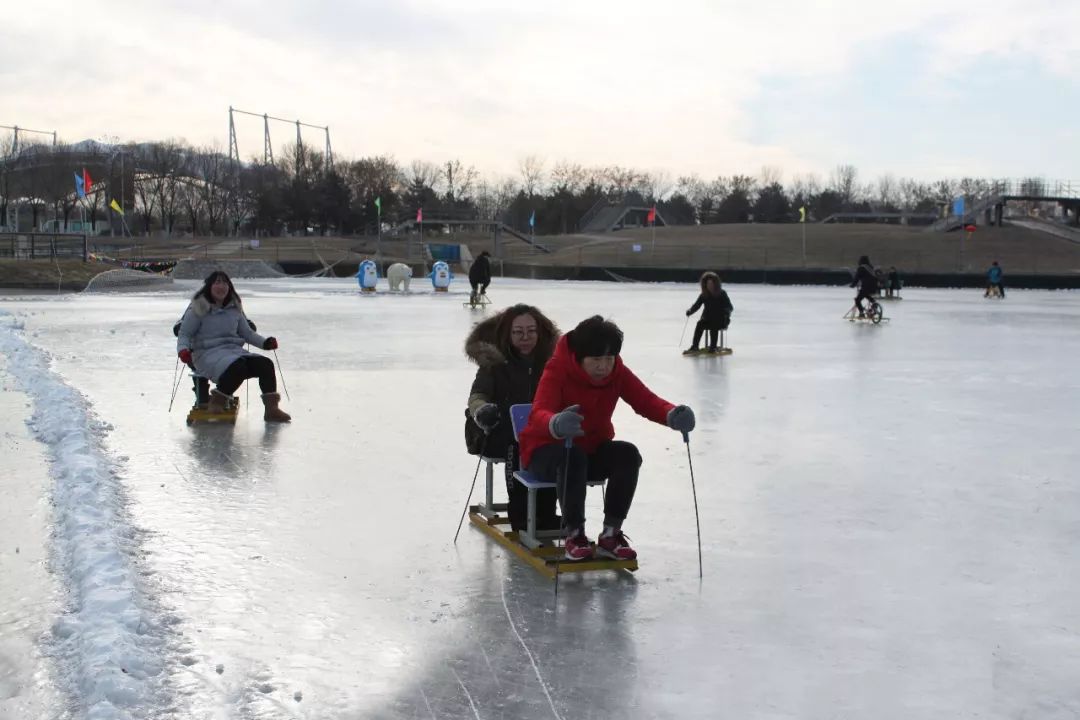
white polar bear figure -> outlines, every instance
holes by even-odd
[[[404,291],[408,292],[409,288],[410,280],[413,274],[412,268],[404,263],[393,263],[387,270],[387,276],[389,283],[389,287],[391,291],[399,290],[402,284],[404,284]]]

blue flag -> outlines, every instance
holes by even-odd
[[[535,226],[535,210],[533,210],[530,216],[529,220],[529,224],[530,228],[534,228]]]
[[[965,211],[965,204],[963,195],[955,198],[953,204],[953,214],[957,216],[963,216]]]
[[[75,185],[78,196],[80,199],[84,199],[86,195],[85,189],[85,185],[83,177],[78,173],[73,173],[75,180]]]

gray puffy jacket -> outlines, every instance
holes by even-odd
[[[241,305],[238,300],[222,308],[217,307],[201,296],[193,299],[182,318],[177,341],[177,351],[191,349],[196,372],[216,382],[228,367],[239,358],[254,354],[243,350],[244,343],[248,343],[261,349],[265,342],[265,338],[251,330]]]

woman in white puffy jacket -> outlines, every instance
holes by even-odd
[[[226,273],[216,270],[206,278],[202,287],[194,296],[181,321],[177,342],[178,357],[200,374],[213,380],[217,386],[210,394],[207,411],[219,413],[224,412],[229,399],[246,379],[258,377],[265,409],[264,420],[268,422],[288,422],[292,418],[279,408],[280,395],[277,391],[274,364],[268,357],[246,351],[243,345],[250,344],[265,350],[273,350],[279,346],[274,337],[264,338],[251,329],[243,310],[241,301]]]

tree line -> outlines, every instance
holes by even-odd
[[[332,159],[304,145],[286,147],[273,165],[253,161],[235,164],[216,146],[197,147],[177,139],[152,143],[98,145],[90,163],[99,185],[83,198],[76,196],[72,175],[85,164],[86,144],[24,147],[18,154],[0,154],[0,220],[11,202],[30,207],[34,228],[46,217],[65,227],[81,206],[91,220],[106,218],[111,200],[118,199],[131,232],[199,235],[368,234],[413,219],[420,207],[428,219],[473,219],[504,223],[520,231],[541,234],[573,233],[597,202],[624,203],[655,208],[669,225],[760,222],[797,223],[804,208],[809,221],[822,220],[838,213],[887,213],[936,216],[958,195],[976,197],[990,193],[992,181],[974,178],[928,182],[886,174],[866,182],[854,165],[840,164],[826,176],[798,173],[785,182],[781,168],[764,166],[756,175],[734,174],[705,179],[695,175],[678,177],[621,166],[590,167],[567,161],[549,162],[535,154],[521,159],[513,176],[490,180],[464,161],[398,163],[392,156]]]

